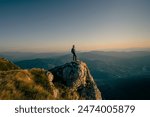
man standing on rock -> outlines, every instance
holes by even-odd
[[[72,55],[73,53],[73,61],[77,61],[77,58],[75,50],[75,46],[74,44],[71,50]]]

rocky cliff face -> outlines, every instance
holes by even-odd
[[[101,94],[98,88],[97,87],[96,83],[94,81],[93,77],[91,75],[89,70],[87,66],[84,62],[80,61],[76,61],[78,62],[74,62],[68,63],[66,64],[55,68],[50,70],[54,76],[54,83],[57,82],[61,82],[59,83],[63,84],[70,89],[70,93],[75,94],[74,97],[76,99],[91,99],[93,100],[102,99]]]
[[[80,61],[68,63],[64,64],[66,65],[59,66],[48,71],[43,69],[37,68],[30,69],[26,70],[23,70],[7,60],[3,59],[0,59],[0,64],[2,64],[4,69],[0,69],[0,99],[52,99],[63,99],[76,100],[74,99],[93,100],[102,99],[101,94],[95,83],[93,78],[91,75],[89,70],[87,66],[84,62]],[[11,68],[10,66],[11,63]]]

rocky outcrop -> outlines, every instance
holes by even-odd
[[[0,58],[0,99],[9,99],[9,100],[13,99],[25,100],[23,99],[37,100],[41,100],[45,99],[49,100],[53,99],[66,100],[64,99],[75,100],[82,100],[80,99],[87,100],[93,100],[102,99],[101,94],[92,76],[91,75],[89,70],[87,66],[84,62],[80,61],[67,63],[61,66],[56,67],[48,71],[44,69],[38,68],[26,69],[22,69],[18,67],[6,59]]]
[[[93,77],[91,75],[89,70],[87,66],[84,62],[80,61],[76,61],[78,62],[65,63],[67,64],[60,66],[53,69],[49,70],[54,76],[54,82],[59,82],[69,88],[70,93],[74,94],[76,95],[71,97],[76,97],[76,99],[82,99],[93,100],[102,99],[101,94],[98,88],[97,87],[96,83],[94,81]]]

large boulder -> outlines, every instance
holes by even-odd
[[[63,84],[67,87],[69,87],[69,88],[72,93],[75,92],[77,92],[74,94],[78,94],[77,98],[75,99],[89,99],[93,100],[98,99],[102,99],[101,94],[92,76],[91,75],[89,70],[87,66],[84,62],[80,61],[75,61],[77,62],[73,62],[67,63],[61,66],[59,66],[55,68],[50,70],[54,76],[54,82],[59,82]]]

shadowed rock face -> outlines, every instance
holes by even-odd
[[[77,92],[78,96],[77,99],[89,99],[93,100],[98,99],[102,99],[101,94],[96,84],[93,79],[87,66],[84,62],[80,61],[76,61],[78,62],[65,63],[67,64],[60,66],[53,69],[49,70],[54,76],[54,82],[59,82],[65,85],[65,86],[70,88],[70,91],[75,92],[73,91]]]

